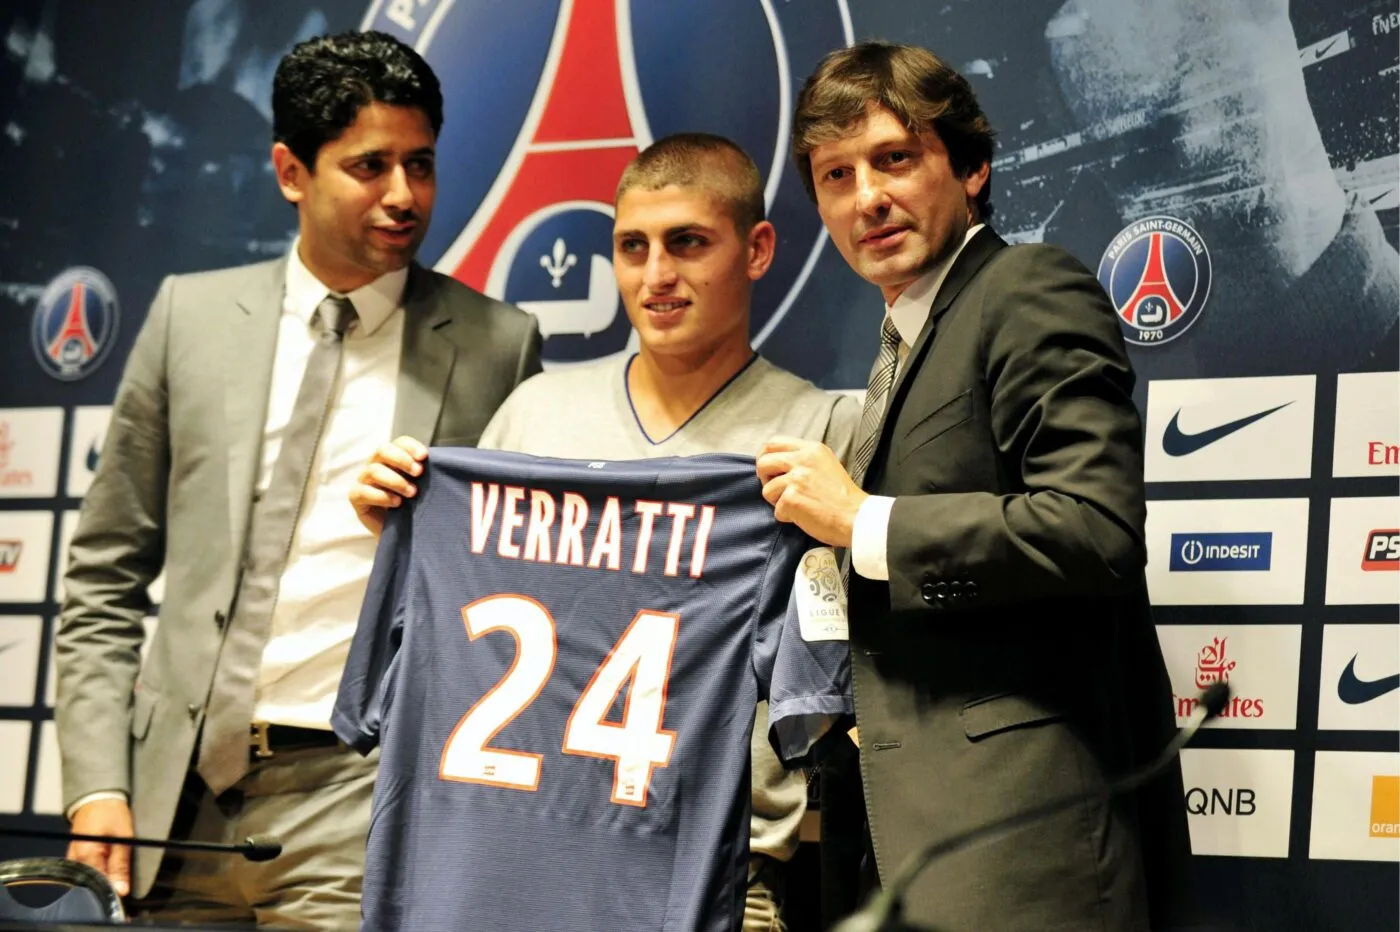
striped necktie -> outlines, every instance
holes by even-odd
[[[878,442],[881,426],[897,371],[900,336],[891,318],[887,314],[882,323],[880,347],[871,371],[858,431],[858,440],[851,462],[851,476],[857,484],[862,483],[873,458]]]

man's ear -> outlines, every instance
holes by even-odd
[[[756,281],[763,277],[770,267],[774,257],[776,245],[776,231],[771,222],[764,220],[755,225],[748,235],[748,273],[751,280]]]
[[[293,204],[299,203],[305,196],[305,185],[311,174],[310,170],[292,151],[285,143],[275,142],[272,148],[271,154],[279,189],[286,200]]]
[[[988,183],[990,172],[990,162],[984,162],[967,173],[962,180],[969,205],[975,205],[979,195]]]

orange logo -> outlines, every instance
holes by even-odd
[[[1400,838],[1400,776],[1388,775],[1377,775],[1373,778],[1369,837],[1378,838]]]

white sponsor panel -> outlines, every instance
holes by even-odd
[[[1288,857],[1295,752],[1288,750],[1204,749],[1190,748],[1182,751],[1181,763],[1192,851],[1196,855],[1283,858]]]
[[[1400,731],[1400,624],[1327,624],[1324,629],[1319,694],[1319,729]]]
[[[1333,475],[1340,477],[1400,475],[1400,372],[1377,372],[1338,375],[1333,461]]]
[[[63,423],[63,409],[59,407],[39,408],[0,408],[0,498],[27,497],[49,498],[56,494]]]
[[[1315,375],[1257,378],[1154,380],[1149,384],[1146,413],[1145,479],[1151,482],[1309,478],[1311,474],[1316,381]]]
[[[48,511],[0,511],[0,602],[40,602],[44,600],[49,567],[54,515]]]
[[[56,691],[57,681],[55,663],[55,651],[51,650],[49,655],[44,702],[51,707],[56,705]],[[140,652],[143,665],[148,654],[158,623],[158,617],[153,615],[143,618],[143,627],[145,635]],[[59,619],[55,617],[53,629],[56,635],[59,624]]]
[[[44,721],[41,726],[34,789],[31,802],[32,811],[37,814],[58,815],[63,814],[62,792],[61,757],[56,732],[56,724],[52,721]]]
[[[0,706],[31,707],[35,700],[40,650],[42,639],[42,618],[38,616],[0,616]]]
[[[84,406],[75,408],[73,421],[66,486],[66,494],[70,497],[79,498],[84,496],[91,484],[112,412],[111,406]]]
[[[1219,681],[1228,684],[1232,693],[1223,714],[1209,723],[1207,728],[1288,729],[1296,728],[1301,652],[1301,625],[1157,625],[1157,631],[1172,686],[1174,710],[1179,725],[1187,722],[1203,690]]]
[[[1384,861],[1400,861],[1400,752],[1349,752],[1317,751],[1316,756],[1312,808],[1309,856],[1314,859]]]
[[[0,755],[0,813],[18,813],[22,811],[29,758],[30,723],[22,721],[0,721],[0,747],[6,748],[6,753]]]
[[[1149,500],[1146,527],[1148,554],[1147,577],[1152,602],[1157,605],[1268,604],[1302,604],[1304,596],[1308,515],[1307,499],[1250,499],[1246,500]]]
[[[63,578],[68,566],[69,558],[69,547],[78,523],[80,512],[76,510],[68,510],[63,513],[61,522],[54,581],[55,599],[61,603],[67,594]],[[164,575],[163,570],[148,588],[148,593],[153,605],[159,605],[164,597]]]
[[[1326,603],[1331,604],[1400,604],[1400,497],[1355,497],[1332,499],[1330,505],[1326,579]]]

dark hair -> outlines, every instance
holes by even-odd
[[[438,79],[426,61],[410,47],[383,32],[370,31],[324,36],[300,42],[280,61],[274,77],[272,99],[274,141],[286,144],[295,156],[313,172],[317,155],[323,145],[339,137],[356,119],[361,108],[375,102],[423,110],[429,120],[435,137],[443,122],[441,89]]]
[[[696,132],[670,134],[652,143],[626,166],[617,185],[614,204],[630,189],[656,190],[671,185],[700,188],[724,204],[741,235],[746,235],[766,217],[762,177],[752,158],[735,142],[715,134]]]
[[[945,146],[954,172],[961,178],[992,160],[995,134],[966,79],[926,49],[877,41],[868,41],[828,53],[804,85],[798,99],[792,130],[792,153],[805,188],[815,200],[810,154],[817,146],[838,140],[856,130],[865,118],[867,103],[874,102],[890,111],[913,132],[935,131]],[[990,175],[977,197],[979,212],[984,219],[992,214]]]

